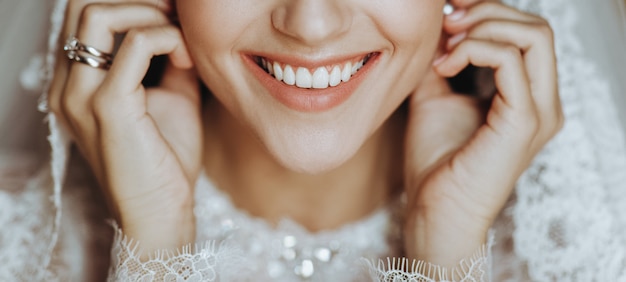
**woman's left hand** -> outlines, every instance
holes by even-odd
[[[408,202],[408,212],[405,227],[405,244],[407,256],[450,267],[457,266],[459,261],[472,255],[485,243],[488,231],[509,197],[517,180],[541,149],[561,128],[564,120],[558,93],[556,64],[552,30],[544,19],[515,9],[495,1],[453,0],[456,11],[444,19],[444,31],[450,35],[446,47],[447,53],[435,61],[429,81],[442,84],[443,78],[454,76],[470,64],[494,69],[497,92],[488,108],[474,99],[442,91],[433,90],[432,83],[419,89],[411,98],[410,114],[407,135],[406,179]]]

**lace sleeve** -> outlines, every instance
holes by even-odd
[[[373,260],[366,260],[366,264],[372,281],[379,282],[412,282],[417,281],[424,282],[451,281],[476,282],[491,281],[492,273],[492,262],[491,249],[493,245],[493,232],[491,232],[487,243],[477,251],[474,255],[469,258],[462,260],[457,267],[450,269],[422,261],[411,260],[404,258],[388,258],[385,260],[371,261]]]
[[[126,237],[118,226],[113,222],[116,232],[112,248],[110,269],[109,270],[108,281],[140,281],[144,282],[155,281],[230,281],[221,273],[233,273],[228,270],[240,255],[237,249],[225,244],[217,244],[213,240],[193,246],[189,245],[176,252],[158,252],[146,260],[140,260],[141,252],[139,243]]]

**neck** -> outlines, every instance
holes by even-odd
[[[388,202],[402,187],[402,149],[404,129],[403,116],[396,114],[374,133],[351,159],[336,169],[319,175],[311,175],[294,172],[277,163],[254,134],[231,115],[216,101],[211,101],[204,114],[205,133],[205,151],[204,162],[206,173],[219,188],[229,194],[234,204],[254,216],[263,218],[272,223],[277,223],[280,219],[287,218],[294,220],[311,231],[328,230],[361,219]]]

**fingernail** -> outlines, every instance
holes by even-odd
[[[447,47],[450,48],[452,48],[467,37],[467,32],[462,32],[464,33],[457,34],[452,37],[448,39]]]
[[[447,19],[451,21],[457,21],[464,17],[466,13],[466,10],[462,9],[461,10],[457,10],[451,14],[447,16]]]
[[[449,54],[445,53],[447,54],[444,54],[440,56],[436,59],[434,60],[433,65],[436,66],[440,65],[440,64],[448,58]]]

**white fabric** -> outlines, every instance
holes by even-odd
[[[262,219],[254,218],[234,207],[227,195],[216,189],[206,177],[202,176],[196,187],[196,202],[194,211],[197,219],[197,239],[199,243],[194,246],[188,246],[178,253],[159,253],[146,261],[141,261],[140,245],[125,238],[121,230],[117,230],[112,253],[113,261],[109,280],[115,281],[311,281],[487,281],[489,262],[487,256],[489,246],[484,247],[457,268],[450,270],[420,262],[409,264],[408,260],[390,258],[388,263],[376,259],[399,255],[401,251],[401,233],[398,214],[403,206],[395,202],[363,219],[338,229],[312,234],[295,222],[285,219],[276,226],[271,226]]]
[[[513,235],[515,239],[515,252],[526,264],[531,278],[540,281],[556,280],[561,281],[626,281],[626,243],[624,234],[626,189],[626,155],[624,138],[611,94],[618,85],[610,85],[609,74],[603,72],[587,57],[577,27],[590,24],[583,11],[569,8],[574,6],[595,11],[590,7],[609,1],[545,1],[517,0],[515,6],[541,13],[549,19],[557,35],[556,46],[559,62],[560,88],[567,122],[563,130],[542,152],[520,180],[516,192],[518,197],[511,213],[516,225]],[[618,27],[619,21],[612,26]]]
[[[519,181],[516,193],[494,225],[496,237],[493,252],[494,269],[489,274],[497,281],[626,281],[626,215],[626,156],[624,136],[618,109],[626,109],[626,80],[622,78],[626,65],[623,9],[622,0],[508,0],[510,4],[542,15],[550,21],[555,31],[559,64],[561,94],[567,120],[564,130],[549,144]],[[68,139],[50,115],[52,154],[51,168],[35,173],[40,158],[31,158],[4,153],[0,160],[0,281],[92,281],[97,267],[92,261],[101,254],[88,247],[100,231],[92,218],[85,216],[93,199],[75,192],[85,187],[68,187],[61,198],[61,191],[69,154]],[[292,256],[293,251],[270,243],[291,234],[310,248],[328,240],[322,235],[308,234],[295,224],[287,221],[273,229],[233,208],[228,200],[219,196],[217,189],[198,189],[198,248],[187,248],[181,255],[163,254],[157,258],[157,264],[166,265],[172,281],[183,281],[179,271],[195,268],[207,270],[201,276],[210,282],[210,268],[224,281],[236,274],[274,275],[281,266],[270,267],[271,257]],[[345,247],[359,254],[339,260],[357,265],[359,257],[380,258],[397,253],[397,246],[386,241],[385,226],[393,223],[390,210],[384,210],[359,223],[331,233],[331,237],[356,242],[364,239],[373,244],[363,249],[353,246]],[[384,281],[403,281],[422,276],[433,277],[433,268],[391,260],[389,264],[365,263],[374,279]],[[121,258],[132,258],[135,247],[118,232],[112,251],[112,270],[110,280],[128,274]],[[0,136],[30,140],[36,135],[22,125],[10,127],[13,116],[3,114],[9,106],[0,111]],[[0,2],[0,11],[22,11],[41,12],[42,7],[25,0]],[[55,48],[65,0],[57,0],[49,44]],[[35,67],[21,79],[33,90],[39,77],[49,78],[50,72],[41,72]],[[9,28],[19,17],[3,16],[0,20],[0,38],[7,39]],[[480,250],[475,259],[466,261],[488,271],[488,252]],[[293,281],[297,262],[282,263],[284,280]],[[328,275],[349,275],[314,265],[316,278]],[[219,238],[224,226],[240,226],[230,239]],[[0,152],[20,147],[15,142],[0,142]],[[0,55],[16,48],[1,40]],[[309,265],[298,259],[301,274]],[[15,73],[14,68],[0,71],[3,76]],[[16,91],[15,83],[0,89]],[[49,54],[46,58],[50,69],[54,57]],[[263,238],[254,241],[251,231]],[[206,206],[203,200],[217,202]],[[260,250],[255,256],[250,250]]]

